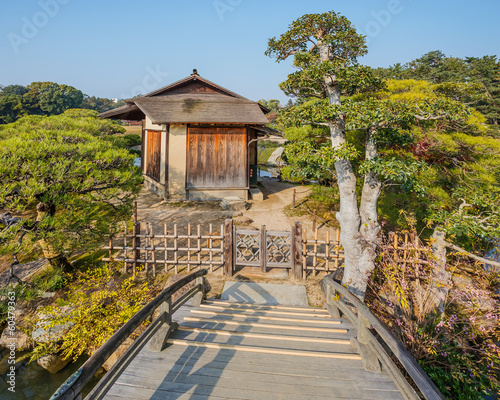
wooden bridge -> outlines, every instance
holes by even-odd
[[[107,342],[53,395],[52,399],[81,399],[84,387],[103,363],[134,330],[159,307],[160,314],[109,371],[85,399],[121,399],[322,399],[443,399],[442,395],[407,351],[363,305],[343,287],[329,278],[324,280],[327,297],[327,309],[256,305],[218,301],[202,302],[204,269],[188,276],[165,290],[130,320]],[[175,302],[171,301],[172,295],[184,286],[186,291]],[[194,287],[185,286],[195,280]],[[397,359],[401,367],[396,366],[393,359]],[[409,378],[402,377],[401,368]],[[191,306],[185,304],[191,298]]]

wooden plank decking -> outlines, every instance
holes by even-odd
[[[203,304],[199,308],[182,307],[173,317],[181,326],[168,340],[168,346],[159,353],[145,349],[132,361],[104,398],[108,400],[129,399],[192,399],[196,400],[209,399],[377,399],[390,400],[403,398],[391,378],[385,372],[375,373],[366,371],[357,350],[350,345],[350,338],[356,336],[356,330],[348,321],[329,317],[326,311],[311,308],[256,306],[215,301]]]

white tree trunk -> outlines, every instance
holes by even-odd
[[[375,266],[376,250],[380,228],[378,221],[377,204],[381,191],[382,185],[376,173],[371,172],[365,175],[361,199],[360,212],[361,222],[360,231],[362,243],[362,248],[361,253],[355,273],[356,279],[356,292],[360,293],[358,297],[364,298],[369,277]],[[370,161],[378,155],[375,136],[376,132],[375,128],[370,128],[367,132],[365,159]]]
[[[344,274],[343,283],[348,285],[349,289],[356,295],[362,299],[364,298],[364,290],[359,290],[367,287],[365,281],[364,286],[358,271],[358,263],[362,253],[362,244],[360,232],[361,219],[358,204],[356,188],[356,176],[349,160],[340,160],[335,163],[335,167],[340,196],[340,209],[336,216],[341,228],[340,240],[344,250],[345,259],[344,262]],[[344,116],[340,116],[334,121],[330,122],[330,132],[332,145],[333,149],[341,147],[346,142],[345,125]],[[339,85],[335,77],[329,76],[325,77],[326,92],[330,105],[341,105],[341,93]],[[318,48],[320,53],[321,61],[329,60],[329,52],[328,47],[318,42]]]

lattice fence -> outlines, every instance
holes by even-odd
[[[123,233],[109,239],[108,245],[104,247],[108,252],[108,256],[102,260],[124,262],[124,270],[131,268],[134,275],[139,270],[151,271],[155,275],[159,268],[168,273],[172,271],[176,274],[183,270],[190,272],[198,268],[208,268],[211,273],[223,267],[224,261],[224,225],[216,228],[211,224],[206,227],[189,225],[185,226],[172,225],[154,226],[149,223],[144,224],[136,223],[131,231],[125,225]]]

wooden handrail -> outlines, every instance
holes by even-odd
[[[330,306],[337,307],[330,301],[339,302],[345,314],[358,329],[358,338],[362,335],[365,340],[367,337],[370,342],[378,341],[368,328],[373,328],[399,361],[425,399],[430,400],[444,400],[445,398],[429,377],[405,347],[369,309],[365,304],[364,304],[346,288],[334,280],[330,277],[324,277],[323,282],[333,290],[332,294],[327,296],[327,302]],[[380,354],[381,351],[386,351],[377,343],[370,343],[372,348],[381,359],[390,360],[390,355],[386,354]],[[338,296],[334,296],[337,292],[356,308],[357,315],[349,309],[345,303]],[[364,341],[358,340],[363,343]]]
[[[53,395],[50,400],[66,400],[81,399],[81,393],[84,387],[92,378],[102,366],[105,362],[118,348],[160,305],[171,299],[172,295],[184,286],[196,279],[206,275],[208,271],[204,268],[181,279],[165,289],[131,318],[119,329],[84,363],[82,367],[66,380],[63,384]],[[148,336],[160,327],[162,320],[160,315],[148,328],[148,332],[144,332],[143,336]]]

